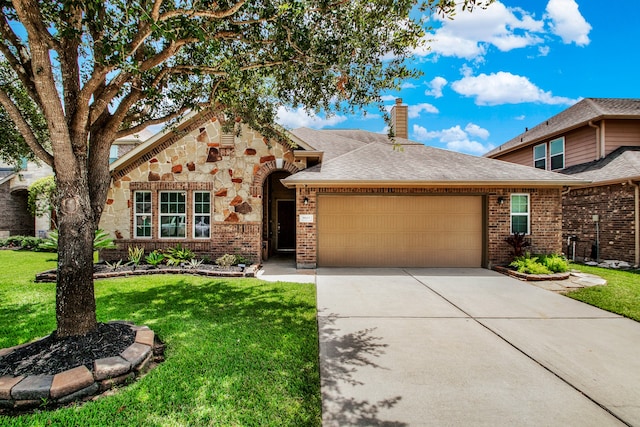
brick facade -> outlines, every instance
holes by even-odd
[[[0,186],[0,206],[2,206],[2,215],[0,215],[0,237],[7,237],[11,235],[22,235],[33,236],[35,231],[35,224],[34,219],[29,213],[27,202],[27,198],[28,194],[26,190],[17,192],[11,193],[10,180]]]
[[[625,261],[634,264],[635,260],[635,188],[627,183],[577,189],[572,190],[563,196],[564,215],[563,220],[563,236],[565,244],[568,236],[577,236],[575,255],[577,260],[596,258],[594,247],[597,238],[596,225],[593,220],[593,215],[599,215],[599,236],[600,240],[599,257],[602,260],[608,259]]]
[[[301,268],[315,268],[317,261],[317,194],[347,194],[352,193],[365,194],[468,195],[482,195],[485,199],[486,212],[485,229],[486,267],[508,264],[512,259],[512,249],[504,240],[510,233],[510,215],[509,196],[513,193],[525,193],[530,195],[530,213],[531,233],[529,237],[533,246],[529,248],[532,253],[562,253],[562,222],[561,189],[554,188],[458,188],[325,188],[297,187],[297,214],[314,215],[314,221],[310,223],[297,222],[297,248],[296,255],[297,265]],[[504,202],[500,205],[499,198],[504,198]]]

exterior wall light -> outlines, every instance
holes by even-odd
[[[303,200],[303,204],[306,205],[308,205],[309,201],[308,197],[305,196]]]
[[[505,201],[505,197],[500,196],[499,198],[498,196],[497,202],[499,205],[503,205]]]

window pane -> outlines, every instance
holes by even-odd
[[[546,147],[543,143],[543,145],[539,145],[535,147],[534,148],[534,159],[542,159],[546,157]]]
[[[550,155],[553,156],[558,154],[562,154],[564,150],[564,142],[562,138],[558,139],[557,139],[550,142]]]
[[[528,234],[528,216],[512,216],[511,221],[512,233],[523,233]]]
[[[561,155],[552,156],[551,159],[551,169],[554,170],[559,169],[563,169],[564,167],[564,157],[561,153]]]
[[[545,159],[540,159],[542,160],[536,160],[534,166],[539,169],[546,169],[546,163]]]
[[[512,195],[511,200],[511,213],[528,213],[528,197],[525,195]]]
[[[195,226],[194,224],[195,232],[194,230],[195,237],[210,237],[210,218],[207,214],[207,216],[195,216]]]
[[[148,216],[137,216],[136,219],[136,237],[151,237],[151,218]]]

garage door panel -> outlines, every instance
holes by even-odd
[[[356,195],[348,196],[320,195],[318,199],[318,264],[322,266],[380,266],[433,267],[480,267],[482,262],[482,246],[483,227],[482,198],[478,196],[370,196]]]

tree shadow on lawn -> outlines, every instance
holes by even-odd
[[[318,425],[320,417],[320,401],[315,294],[313,285],[304,285],[262,282],[256,279],[215,279],[165,275],[108,280],[95,282],[98,317],[100,321],[123,320],[150,327],[166,344],[166,361],[145,378],[108,399],[102,399],[95,404],[122,407],[116,414],[110,411],[103,415],[98,411],[81,408],[77,415],[80,422],[86,422],[81,413],[91,412],[90,422],[96,422],[148,423],[153,414],[161,413],[178,423],[245,425],[256,423],[255,414],[273,418],[269,424]],[[0,314],[15,315],[25,325],[34,320],[25,310],[27,304],[16,307],[1,307]],[[41,315],[45,309],[38,308]]]
[[[177,404],[202,414],[210,410],[205,408],[212,405],[228,405],[223,396],[235,396],[233,408],[241,407],[244,420],[228,419],[229,424],[255,424],[252,413],[270,414],[269,409],[260,405],[301,405],[303,410],[287,415],[295,418],[312,414],[319,419],[320,413],[317,325],[315,321],[315,288],[308,284],[303,285],[265,282],[254,279],[210,279],[179,276],[156,278],[134,279],[130,290],[123,286],[113,287],[119,280],[110,281],[105,288],[97,290],[97,304],[100,318],[116,319],[123,318],[139,325],[148,325],[166,344],[166,359],[157,375],[168,377],[157,379],[162,383],[168,380],[180,390]],[[283,422],[292,425],[304,425],[308,422],[296,420]],[[154,382],[149,381],[146,386],[155,388]],[[156,388],[154,393],[163,393],[162,389]],[[199,399],[203,405],[193,405]],[[206,418],[199,422],[208,422]]]

